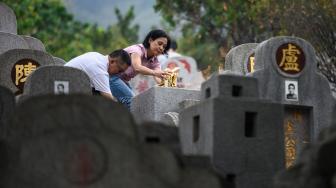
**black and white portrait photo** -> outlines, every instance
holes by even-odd
[[[298,101],[298,85],[297,81],[292,81],[286,80],[285,83],[285,92],[286,100],[297,101]]]
[[[54,94],[68,94],[69,92],[69,82],[67,81],[54,81]]]

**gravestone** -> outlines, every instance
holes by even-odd
[[[10,118],[11,118],[14,112],[15,102],[14,98],[14,94],[8,89],[4,87],[0,86],[0,131],[1,139],[3,136],[3,127],[6,127]]]
[[[234,75],[218,74],[211,78],[202,85],[202,97],[200,103],[187,108],[180,113],[179,132],[183,155],[196,155],[209,156],[213,166],[219,174],[236,188],[250,188],[248,187],[268,188],[272,183],[273,176],[280,170],[285,168],[284,143],[283,126],[283,105],[265,100],[259,98],[256,78]]]
[[[45,96],[34,97],[20,103],[15,113],[16,115],[8,127],[6,134],[6,163],[0,187],[24,187],[28,188],[45,187],[55,188],[68,187],[89,187],[93,188],[108,187],[121,187],[140,188],[155,187],[160,188],[179,187],[182,176],[187,174],[179,165],[172,152],[159,145],[140,143],[135,124],[131,115],[122,105],[99,96],[75,95],[49,95]],[[205,179],[211,180],[210,185],[214,182],[219,182],[216,176],[207,175]],[[187,185],[192,183],[192,179],[182,181]],[[204,187],[206,182],[203,182]]]
[[[38,50],[46,52],[45,46],[44,45],[39,39],[29,36],[21,36],[28,44],[29,48],[34,50]]]
[[[235,47],[230,50],[226,56],[225,61],[225,70],[229,70],[243,75],[247,75],[246,74],[254,71],[254,63],[255,65],[254,56],[254,49],[257,47],[258,43],[246,43],[248,44],[243,44]]]
[[[66,61],[58,57],[53,57],[55,64],[55,65],[59,65],[63,66],[65,63],[66,65]]]
[[[155,80],[154,80],[153,76],[148,76],[140,74],[139,74],[133,78],[129,82],[129,83],[135,95],[137,95],[144,92],[149,89],[155,86],[156,84]]]
[[[10,33],[1,32],[0,30],[0,54],[1,54],[9,50],[14,49],[29,49],[29,47],[27,43],[21,36]]]
[[[152,87],[146,91],[136,96],[132,99],[131,106],[131,111],[137,123],[141,123],[147,121],[161,121],[164,114],[168,112],[180,112],[179,103],[187,99],[199,99],[200,91],[196,90],[189,90],[181,88],[154,87]]]
[[[162,70],[164,70],[167,68],[171,69],[171,70],[177,67],[179,68],[177,82],[177,88],[198,89],[199,91],[202,81],[203,83],[204,79],[200,71],[198,71],[196,62],[193,58],[185,56],[182,56],[178,57],[168,58],[161,66]]]
[[[29,75],[25,83],[23,95],[26,97],[29,96],[29,97],[38,95],[53,94],[72,94],[79,93],[91,95],[92,93],[92,89],[90,85],[90,80],[86,73],[78,69],[70,67],[60,66],[47,65],[36,69],[34,72]]]
[[[283,124],[286,138],[286,167],[292,166],[298,155],[309,142],[314,142],[322,129],[330,126],[332,117],[332,110],[335,105],[335,100],[332,96],[328,82],[326,78],[317,72],[316,67],[316,57],[314,48],[306,41],[302,39],[293,37],[275,37],[261,43],[255,50],[255,59],[258,63],[254,66],[256,71],[250,76],[257,78],[259,82],[259,91],[261,98],[281,103],[285,105],[285,115]]]
[[[3,32],[15,34],[17,34],[17,25],[16,16],[13,10],[10,8],[5,4],[1,2],[0,3],[0,31]]]
[[[52,56],[47,53],[38,50],[24,49],[13,49],[5,52],[0,55],[0,85],[4,86],[10,89],[16,95],[22,94],[25,82],[30,73],[31,73],[39,67],[46,65],[53,65],[54,63]]]

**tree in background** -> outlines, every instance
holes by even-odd
[[[230,48],[245,43],[256,42],[260,42],[274,36],[282,35],[297,36],[303,38],[312,43],[317,51],[319,70],[328,78],[330,82],[335,83],[336,45],[336,3],[331,0],[238,0],[191,0],[187,1],[175,0],[170,1],[160,0],[156,0],[155,10],[160,12],[165,20],[173,27],[180,26],[182,27],[183,36],[180,40],[182,52],[188,55],[195,57],[196,61],[203,66],[208,64],[215,65],[224,61],[224,57]],[[211,61],[203,57],[214,57]],[[196,51],[194,48],[200,48]]]
[[[124,18],[119,12],[118,17],[119,22],[116,24],[104,29],[92,24],[82,23],[75,21],[72,15],[67,12],[63,4],[58,0],[23,0],[19,1],[15,0],[3,0],[3,2],[13,9],[16,15],[18,24],[18,33],[21,35],[28,35],[40,39],[46,47],[46,50],[53,55],[68,60],[83,53],[90,51],[96,51],[107,54],[111,52],[112,50],[125,47],[132,43],[135,38],[137,40],[138,26],[130,26],[134,9],[130,8]]]

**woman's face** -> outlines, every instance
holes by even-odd
[[[150,49],[151,51],[151,55],[156,56],[163,54],[164,51],[167,45],[168,39],[164,37],[161,37],[154,40],[150,39],[149,38]]]

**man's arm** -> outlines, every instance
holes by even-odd
[[[114,101],[117,102],[117,100],[112,94],[103,92],[100,92],[101,96],[105,97]]]

